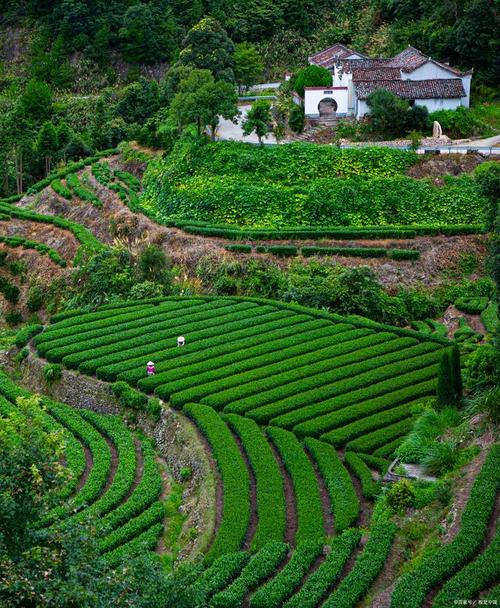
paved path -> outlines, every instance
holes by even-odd
[[[491,137],[478,140],[473,140],[469,143],[461,144],[461,146],[480,147],[492,147],[500,144],[500,135],[496,135]],[[454,147],[456,146],[451,146]]]
[[[240,107],[241,115],[236,119],[236,124],[228,120],[222,119],[220,120],[216,135],[216,139],[223,140],[228,140],[241,141],[251,143],[258,143],[258,136],[254,133],[246,137],[243,133],[241,124],[251,106],[249,105],[245,105]],[[275,137],[271,132],[264,141],[267,144],[276,144],[277,142]]]

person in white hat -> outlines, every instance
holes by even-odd
[[[153,362],[151,361],[150,360],[147,364],[147,375],[150,376],[154,375],[155,373],[155,367]]]
[[[185,340],[184,336],[179,336],[177,339],[177,346],[180,347],[185,345]]]

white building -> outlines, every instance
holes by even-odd
[[[308,58],[309,62],[326,68],[332,73],[332,87],[305,87],[304,100],[295,94],[295,102],[303,104],[306,117],[313,119],[332,117],[354,116],[359,119],[369,111],[366,101],[369,94],[378,89],[386,89],[416,105],[427,106],[429,112],[441,109],[454,109],[461,105],[469,108],[472,71],[463,72],[426,56],[411,46],[392,58],[370,58],[341,44],[337,44]]]

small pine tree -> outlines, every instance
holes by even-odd
[[[450,362],[453,385],[455,399],[458,403],[460,401],[462,394],[462,379],[461,375],[460,354],[458,347],[455,345],[450,353]]]
[[[437,399],[438,405],[443,406],[453,405],[455,398],[455,388],[453,380],[450,351],[446,349],[441,358],[438,372],[437,393]]]

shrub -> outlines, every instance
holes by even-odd
[[[397,513],[403,513],[408,508],[414,505],[415,499],[415,491],[411,482],[407,479],[401,479],[392,485],[386,494],[387,501],[390,507]]]
[[[60,380],[62,376],[62,366],[59,364],[47,364],[44,369],[44,377],[47,383],[51,384]]]
[[[192,477],[192,471],[191,467],[182,467],[180,471],[180,477],[183,482],[189,481]]]
[[[9,311],[5,316],[6,321],[8,325],[13,326],[17,325],[23,321],[23,318],[20,312],[16,311]]]
[[[428,450],[422,461],[427,471],[432,475],[439,476],[453,468],[457,462],[458,456],[458,448],[452,441],[444,441],[442,442],[435,442],[428,447]]]
[[[20,293],[18,287],[11,283],[6,279],[4,277],[0,277],[0,291],[4,296],[7,301],[15,304],[18,302]]]
[[[30,288],[28,292],[27,299],[27,307],[30,312],[34,312],[38,311],[42,307],[44,298],[44,294],[41,288],[35,285]]]
[[[469,137],[475,133],[479,127],[473,113],[470,109],[461,106],[454,110],[440,110],[430,113],[429,118],[431,124],[435,121],[439,122],[444,132],[452,138],[456,139]]]
[[[112,384],[112,389],[113,393],[118,399],[121,406],[137,410],[145,410],[146,405],[148,400],[147,396],[132,388],[125,382],[120,381]]]
[[[304,129],[305,119],[304,109],[299,105],[294,103],[290,109],[288,121],[289,126],[292,131],[296,133],[302,133],[303,129]]]

